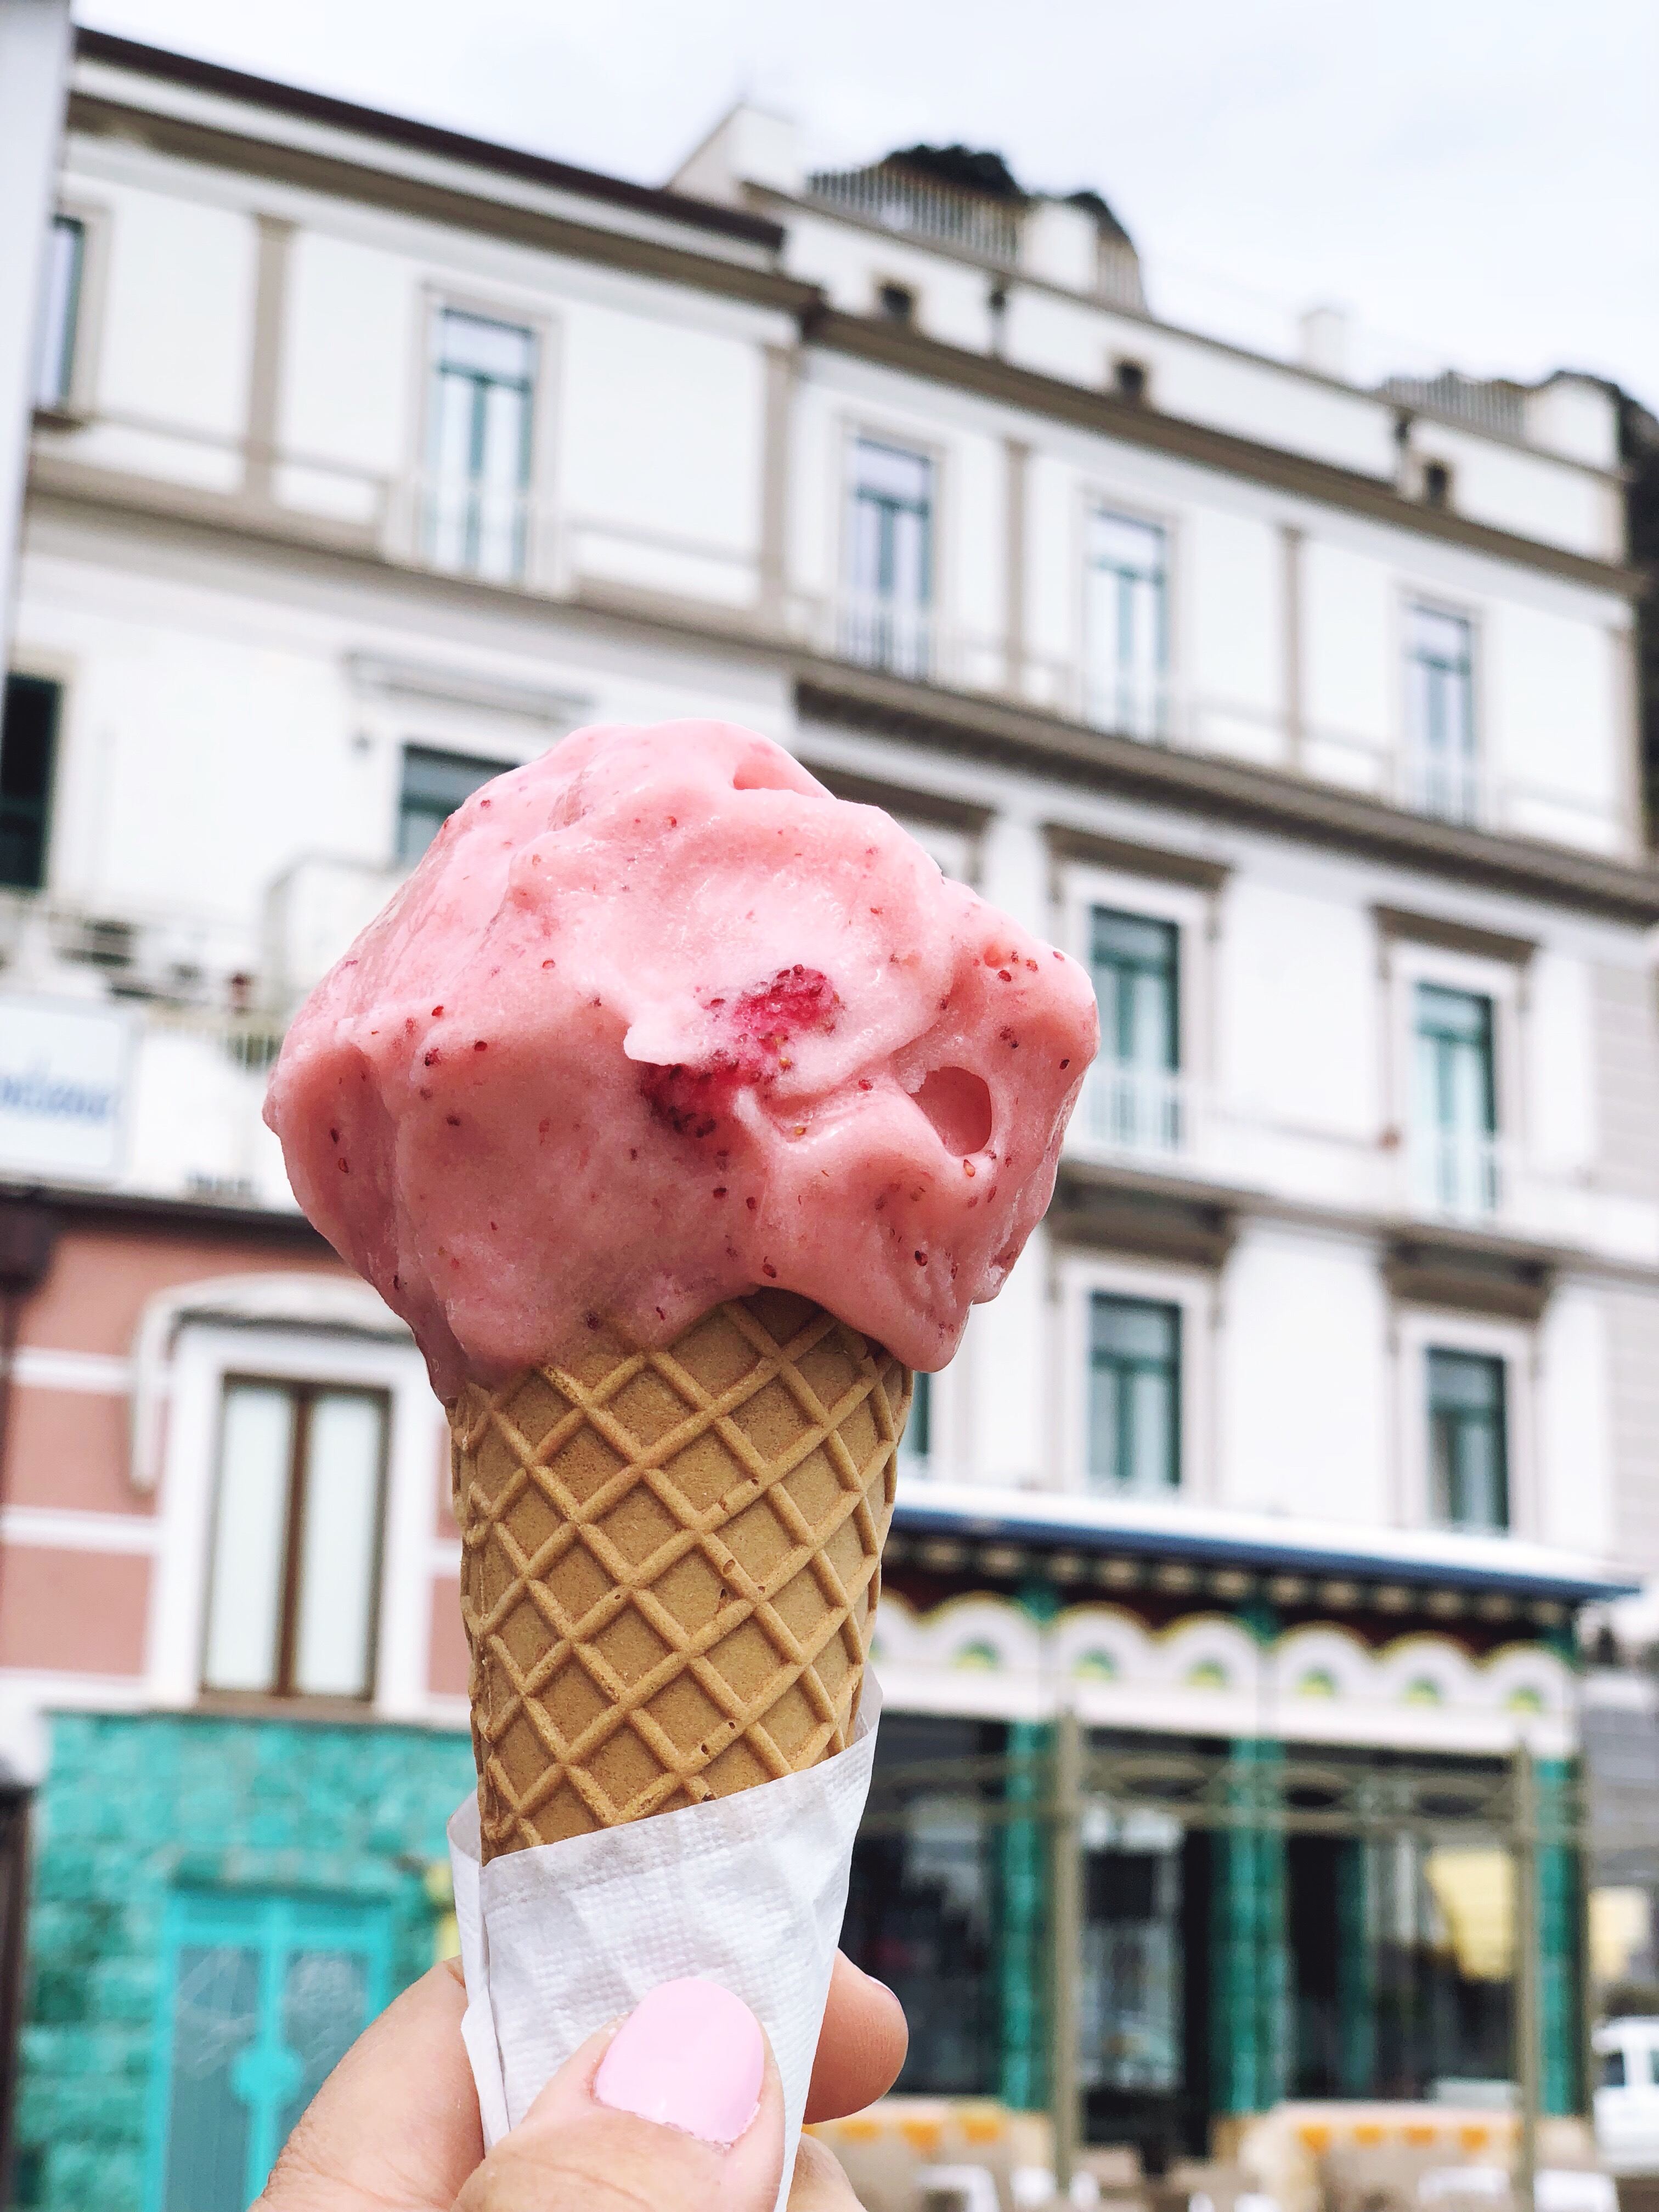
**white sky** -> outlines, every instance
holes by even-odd
[[[647,182],[661,182],[740,93],[795,117],[811,165],[851,165],[916,139],[997,148],[1030,187],[1102,191],[1141,247],[1155,311],[1271,349],[1289,346],[1294,314],[1316,301],[1346,306],[1359,325],[1356,371],[1461,369],[1530,379],[1566,364],[1613,377],[1659,410],[1659,4],[1651,0],[77,0],[79,21]]]

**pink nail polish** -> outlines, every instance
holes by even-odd
[[[592,2092],[599,2104],[675,2128],[724,2148],[744,2134],[758,2109],[764,2070],[763,2038],[757,2021],[741,2000],[717,1984],[695,1978],[662,1984],[637,2007],[613,2039],[597,2072]]]

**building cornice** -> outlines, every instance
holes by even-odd
[[[76,58],[272,112],[547,187],[622,206],[641,214],[737,239],[776,253],[786,235],[778,222],[749,211],[720,205],[669,189],[645,186],[514,148],[82,27],[76,33]]]
[[[1589,1558],[1514,1537],[1317,1522],[1206,1505],[1170,1498],[1167,1502],[902,1479],[893,1524],[896,1534],[914,1539],[931,1535],[1021,1553],[1103,1553],[1190,1562],[1194,1568],[1296,1576],[1310,1583],[1333,1577],[1359,1583],[1369,1595],[1377,1585],[1452,1591],[1569,1607],[1633,1593],[1640,1578]],[[1310,1587],[1279,1601],[1295,1605],[1316,1595]]]
[[[1640,928],[1659,925],[1659,871],[1440,821],[1333,787],[1218,757],[1176,750],[1098,731],[1030,708],[963,695],[840,663],[802,657],[796,663],[798,708],[803,718],[902,738],[957,756],[965,755],[1097,791],[1129,797],[1251,830],[1349,851],[1389,865],[1583,910]]]
[[[1061,380],[998,357],[953,346],[892,319],[858,317],[825,307],[811,312],[803,323],[804,336],[815,346],[1206,468],[1493,558],[1539,569],[1622,598],[1639,599],[1648,587],[1640,571],[1560,548],[1412,500],[1382,479]]]
[[[212,166],[779,311],[795,319],[807,343],[1348,513],[1631,599],[1649,588],[1643,574],[1407,499],[1388,482],[940,341],[887,319],[861,318],[830,307],[821,286],[755,264],[699,252],[673,241],[568,217],[358,161],[80,90],[69,100],[70,130],[140,142],[161,155]],[[708,229],[727,212],[677,195],[618,185],[606,198],[625,192],[643,214]],[[476,142],[435,131],[381,117],[387,137],[478,165]],[[528,155],[511,157],[514,175],[593,196],[606,180]],[[222,76],[264,92],[284,90],[228,70]],[[349,118],[376,112],[322,100]],[[302,108],[319,96],[295,94]]]
[[[185,1234],[210,1239],[272,1244],[305,1252],[338,1264],[331,1247],[304,1216],[294,1210],[181,1196],[173,1197],[106,1190],[86,1186],[0,1180],[0,1203],[34,1207],[59,1223]]]
[[[274,507],[88,466],[35,451],[27,489],[32,507],[49,501],[264,556],[280,554],[314,565],[342,564],[402,588],[477,607],[503,606],[563,626],[589,624],[647,640],[655,636],[775,670],[794,686],[798,714],[834,727],[894,737],[955,759],[974,758],[1086,791],[1118,795],[1223,824],[1352,853],[1422,875],[1562,906],[1638,928],[1659,926],[1659,870],[1444,823],[1285,773],[1117,737],[1025,706],[959,693],[802,653],[758,623],[665,599],[653,605],[642,593],[627,605],[565,599],[392,562],[363,530],[312,522]]]
[[[768,266],[697,252],[684,246],[611,226],[582,223],[562,215],[318,151],[77,90],[70,98],[67,125],[71,132],[139,142],[155,153],[391,212],[771,309],[799,320],[821,298],[817,288]]]
[[[1019,264],[1011,264],[930,235],[907,234],[844,205],[751,184],[744,187],[745,204],[757,210],[777,210],[782,220],[807,218],[855,230],[866,237],[933,254],[994,281],[1060,301],[1082,312],[1121,322],[1321,391],[1360,408],[1377,408],[1394,423],[1405,416],[1428,421],[1466,436],[1526,456],[1528,459],[1623,490],[1628,472],[1620,465],[1601,465],[1533,442],[1522,435],[1470,421],[1445,407],[1417,398],[1407,400],[1282,356],[1262,351],[1194,325],[1171,321],[1149,309],[1105,295],[1080,291]]]

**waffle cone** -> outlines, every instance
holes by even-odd
[[[848,1746],[857,1716],[912,1375],[890,1355],[806,1298],[769,1290],[716,1306],[665,1349],[641,1348],[601,1326],[574,1366],[538,1365],[496,1391],[469,1384],[450,1409],[454,1506],[463,1540],[460,1601],[471,1656],[471,1701],[484,1859],[735,1792],[811,1766]]]

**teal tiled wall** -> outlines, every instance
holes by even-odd
[[[51,1770],[36,1803],[27,1977],[16,2124],[14,2203],[49,2212],[142,2212],[160,1982],[161,1928],[168,1895],[176,1886],[222,1887],[376,1899],[392,1916],[394,1986],[416,1979],[433,1958],[433,1909],[422,1880],[427,1864],[445,1856],[446,1820],[474,1781],[466,1736],[424,1729],[186,1715],[54,1717]]]

